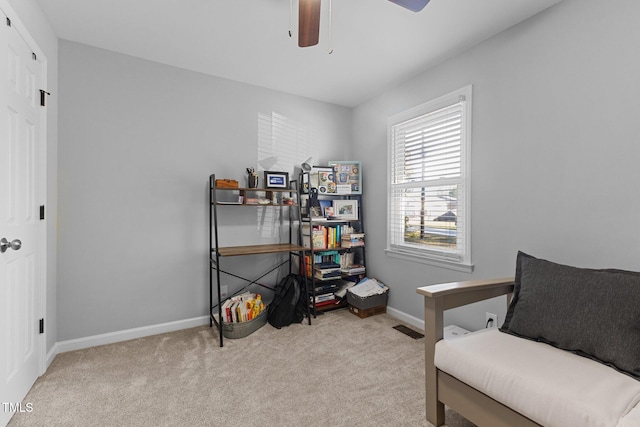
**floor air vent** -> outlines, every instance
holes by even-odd
[[[398,325],[393,327],[395,329],[414,339],[417,339],[425,337],[424,336],[423,334],[413,330],[410,328],[406,326],[402,325]]]

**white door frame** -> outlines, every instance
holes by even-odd
[[[39,172],[37,177],[38,197],[37,204],[45,207],[45,219],[39,221],[37,233],[38,237],[39,263],[35,289],[37,304],[35,308],[36,319],[45,319],[44,333],[38,336],[37,344],[38,348],[37,352],[39,371],[38,375],[43,375],[47,368],[46,345],[47,329],[51,325],[47,325],[46,306],[47,286],[47,217],[47,161],[47,113],[45,109],[40,117],[40,140],[38,146],[37,160]],[[44,53],[7,0],[0,0],[0,8],[11,20],[11,25],[20,35],[35,54],[42,67],[42,90],[48,88],[47,75],[48,62]],[[0,25],[7,25],[4,21]],[[46,109],[48,107],[40,107]]]

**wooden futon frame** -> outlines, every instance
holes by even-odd
[[[513,278],[491,280],[456,282],[426,286],[417,289],[417,293],[424,296],[425,316],[425,338],[426,408],[426,419],[435,426],[444,425],[444,404],[478,426],[506,427],[525,427],[538,425],[526,417],[444,372],[437,369],[434,364],[435,347],[437,342],[443,339],[443,314],[446,310],[507,294],[507,305],[510,300],[514,286]]]

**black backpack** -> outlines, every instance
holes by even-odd
[[[305,296],[306,292],[303,286],[304,278],[295,274],[290,274],[285,277],[276,285],[274,298],[268,308],[268,322],[274,327],[279,329],[292,323],[299,323],[303,320],[306,310],[305,304],[306,300]]]

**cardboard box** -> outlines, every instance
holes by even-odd
[[[238,182],[237,180],[225,179],[216,179],[215,183],[217,188],[238,188]]]
[[[382,294],[374,295],[364,298],[358,296],[350,292],[347,292],[347,301],[349,304],[349,311],[361,318],[364,318],[379,314],[386,313],[386,309],[388,297],[388,291]]]
[[[366,318],[375,315],[379,314],[386,313],[386,304],[384,305],[378,306],[365,309],[360,309],[349,304],[349,311],[354,314],[361,318]]]

